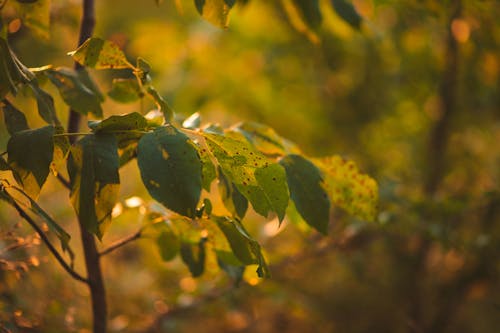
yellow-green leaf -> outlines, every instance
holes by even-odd
[[[86,41],[76,50],[68,53],[77,62],[84,66],[96,69],[122,69],[127,68],[134,69],[135,67],[128,62],[125,55],[115,43],[98,38],[91,38]]]

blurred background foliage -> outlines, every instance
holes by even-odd
[[[132,60],[140,56],[150,61],[155,85],[182,118],[199,111],[204,121],[228,125],[243,120],[259,121],[271,126],[281,135],[299,144],[308,156],[341,154],[356,161],[360,168],[380,182],[380,210],[377,224],[352,219],[340,211],[333,211],[330,235],[321,239],[292,213],[281,227],[252,215],[245,222],[262,244],[271,265],[273,279],[259,281],[250,271],[237,289],[231,280],[213,266],[200,279],[193,279],[179,260],[162,263],[153,235],[146,232],[138,241],[106,256],[103,261],[110,307],[110,332],[192,332],[196,330],[222,332],[495,332],[500,324],[500,196],[499,189],[500,165],[500,6],[497,1],[352,0],[363,21],[357,30],[334,13],[329,1],[319,1],[323,20],[316,30],[298,29],[279,1],[241,0],[231,12],[229,28],[219,29],[199,18],[192,1],[167,0],[157,6],[154,1],[98,1],[96,35],[116,42]],[[87,290],[66,276],[30,229],[4,204],[0,209],[0,330],[35,332],[87,332],[90,316]],[[9,24],[11,45],[25,64],[36,67],[50,63],[60,67],[73,65],[66,53],[76,47],[81,1],[52,0],[50,36],[48,40],[32,33],[21,24]],[[74,235],[78,231],[65,189],[52,178],[43,191],[39,202]],[[129,208],[118,214],[104,239],[102,247],[141,228],[141,209]],[[140,184],[136,163],[130,163],[122,172],[121,198],[136,196],[150,200]],[[148,103],[119,104],[107,98],[104,107],[106,115],[150,110]],[[39,125],[33,99],[18,97],[16,103],[34,127]],[[111,88],[109,74],[93,72],[106,92]],[[62,120],[67,119],[67,109],[60,99],[55,103]],[[3,121],[0,125],[0,145],[4,148],[8,137]],[[76,259],[76,269],[83,271],[82,257]],[[78,248],[78,237],[73,237],[72,246]]]

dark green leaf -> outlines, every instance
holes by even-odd
[[[111,133],[122,132],[138,130],[145,130],[147,126],[147,120],[140,114],[136,112],[133,112],[128,114],[122,115],[114,115],[101,121],[91,121],[87,124],[94,132],[99,133]]]
[[[157,239],[157,244],[159,248],[161,258],[165,261],[169,261],[175,258],[180,249],[180,241],[176,235],[170,230],[165,230],[160,233]]]
[[[32,90],[37,101],[38,112],[42,119],[44,119],[48,124],[56,126],[61,124],[57,116],[54,105],[54,101],[51,95],[39,87],[37,83],[33,83],[29,85],[32,89]]]
[[[120,184],[118,171],[119,165],[119,159],[117,151],[117,141],[114,135],[110,134],[97,134],[86,136],[75,144],[72,148],[68,161],[68,171],[71,183],[71,200],[80,221],[90,232],[94,233],[101,239],[106,228],[111,220],[111,213],[118,197],[119,185]]]
[[[248,208],[248,202],[246,198],[240,193],[236,187],[224,174],[222,170],[219,170],[218,174],[219,176],[218,189],[219,187],[219,193],[225,206],[233,215],[238,217],[243,218]]]
[[[204,270],[206,253],[205,246],[206,239],[202,238],[198,244],[194,245],[190,243],[184,242],[181,243],[180,251],[181,257],[183,261],[188,267],[193,277],[197,277],[202,275]]]
[[[144,135],[138,143],[138,162],[143,182],[151,196],[168,208],[185,216],[194,217],[201,192],[202,180],[202,166],[194,145],[186,135],[178,131],[175,127],[170,125],[163,127],[158,127],[152,132]]]
[[[346,22],[354,28],[359,29],[361,26],[362,19],[350,1],[346,0],[332,0],[332,5],[338,15]]]
[[[215,134],[204,133],[207,144],[209,148],[228,180],[235,185],[238,190],[252,205],[256,212],[266,217],[268,216],[269,212],[274,212],[278,215],[279,221],[283,220],[288,203],[289,197],[285,170],[278,164],[272,163],[263,155],[252,147],[242,135],[235,135],[238,133],[228,133],[224,136]]]
[[[25,192],[30,196],[36,198],[46,180],[50,170],[50,166],[53,159],[54,147],[53,134],[54,136],[54,126],[47,126],[38,129],[21,131],[13,134],[9,141],[7,146],[8,154],[8,162],[13,172],[17,182],[22,185]]]
[[[17,85],[20,83],[28,83],[33,77],[27,75],[30,73],[25,73],[18,65],[18,61],[14,54],[9,47],[7,42],[5,38],[0,38],[0,97],[4,97],[7,93],[11,92],[13,94],[17,94]]]
[[[120,69],[127,68],[134,69],[134,66],[128,62],[124,54],[117,45],[109,41],[106,41],[99,38],[90,38],[85,42],[75,51],[68,53],[76,61],[86,67],[98,69]]]
[[[151,96],[157,105],[159,110],[163,113],[166,122],[170,122],[172,120],[174,113],[173,111],[168,104],[163,98],[156,90],[156,89],[151,86],[150,85],[147,89],[147,93]]]
[[[312,163],[300,155],[287,155],[279,162],[285,169],[291,198],[294,202],[297,210],[307,223],[322,233],[326,234],[328,229],[330,202],[327,194],[323,187],[323,180],[319,169]]]
[[[108,96],[114,100],[121,103],[129,103],[134,102],[140,99],[140,92],[141,94],[140,88],[136,79],[114,79],[112,83],[112,89],[108,92]]]
[[[196,145],[197,150],[202,164],[202,187],[209,193],[211,189],[211,185],[213,181],[216,177],[216,170],[209,153],[206,149]]]
[[[236,258],[242,263],[246,265],[257,264],[259,265],[257,271],[259,277],[269,277],[270,273],[265,260],[262,254],[260,246],[246,231],[241,224],[237,221],[232,220],[226,217],[219,217],[213,216],[212,218],[217,224],[220,229],[224,234]]]
[[[298,9],[301,16],[305,23],[312,29],[317,30],[321,24],[322,17],[319,5],[319,0],[293,0],[293,2]]]
[[[11,136],[18,132],[29,129],[25,115],[21,111],[16,108],[8,101],[4,100],[4,104],[2,108],[4,116],[4,119],[7,130]]]
[[[102,100],[100,93],[96,93],[92,88],[85,85],[84,81],[86,81],[86,74],[82,74],[82,77],[79,72],[69,68],[59,68],[54,70],[47,70],[45,73],[53,84],[57,87],[64,101],[74,110],[85,115],[91,113],[98,117],[102,117],[102,110],[101,106]],[[85,79],[81,80],[83,76]]]
[[[234,0],[195,0],[195,4],[198,11],[202,17],[211,23],[222,28],[227,28],[229,20],[229,13],[231,9],[235,2]]]

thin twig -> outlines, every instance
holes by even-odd
[[[110,253],[119,248],[123,246],[140,238],[141,238],[143,229],[141,228],[135,233],[127,237],[122,239],[115,242],[107,248],[100,252],[98,256],[103,256]]]
[[[62,267],[76,280],[83,282],[87,284],[90,282],[85,278],[72,269],[65,261],[60,254],[52,244],[46,235],[43,231],[35,222],[22,208],[18,203],[13,200],[12,199],[11,203],[13,207],[14,207],[21,217],[25,219],[38,234],[49,250],[53,255]]]

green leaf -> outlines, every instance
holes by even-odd
[[[36,198],[47,178],[50,170],[50,166],[53,159],[54,145],[53,139],[54,131],[54,126],[47,126],[38,129],[21,131],[13,134],[9,140],[7,145],[8,157],[8,162],[13,172],[17,182],[21,185],[26,193],[30,196]]]
[[[42,119],[46,121],[48,124],[56,126],[61,124],[57,116],[55,109],[53,97],[48,93],[39,87],[37,83],[35,82],[29,85],[30,86],[36,99],[37,103],[38,112]]]
[[[202,275],[204,271],[205,264],[206,252],[205,245],[206,239],[202,238],[198,243],[194,245],[190,243],[186,242],[181,243],[180,251],[181,257],[183,261],[188,267],[193,277],[197,277]]]
[[[350,25],[358,30],[361,26],[362,18],[358,13],[355,8],[350,1],[344,0],[331,0],[332,5],[336,12],[339,16],[341,18]]]
[[[198,11],[202,17],[211,23],[219,27],[224,28],[228,28],[229,18],[229,13],[235,2],[231,0],[195,0],[195,4]]]
[[[101,239],[104,232],[111,220],[111,213],[118,196],[120,182],[118,173],[119,163],[119,159],[117,151],[117,141],[114,135],[110,134],[97,134],[86,136],[77,142],[71,149],[67,165],[71,184],[71,191],[70,195],[71,201],[81,223],[90,232],[94,233]]]
[[[278,135],[271,127],[261,124],[253,122],[243,122],[232,129],[242,134],[243,134],[248,141],[260,151],[266,155],[277,156],[282,156],[288,153],[300,153],[299,149],[294,144]]]
[[[137,158],[142,180],[151,196],[166,207],[180,214],[191,217],[195,216],[196,208],[201,194],[202,182],[202,166],[195,147],[189,138],[171,125],[159,127],[152,132],[144,135],[139,141]]]
[[[125,131],[141,130],[145,130],[148,125],[146,119],[140,114],[136,112],[133,112],[128,114],[122,115],[114,115],[101,121],[89,121],[88,126],[96,133],[111,133]]]
[[[219,180],[218,184],[219,192],[221,198],[225,206],[233,215],[238,217],[243,218],[248,208],[248,202],[246,198],[240,193],[236,187],[224,174],[222,170],[219,170]]]
[[[15,190],[29,200],[30,204],[29,209],[34,213],[44,220],[47,224],[49,228],[57,237],[60,240],[62,249],[69,254],[72,262],[74,258],[74,253],[70,247],[69,244],[71,237],[50,215],[37,204],[35,200],[29,196],[26,192],[14,186],[9,187]]]
[[[85,115],[91,113],[98,117],[102,117],[103,112],[101,106],[102,101],[102,96],[91,87],[87,86],[84,82],[89,80],[85,71],[78,71],[68,68],[49,69],[45,73],[53,84],[57,87],[64,101],[74,110]]]
[[[267,217],[270,212],[274,212],[278,215],[279,221],[283,220],[288,203],[289,197],[285,170],[278,164],[272,163],[263,155],[252,147],[243,136],[228,132],[225,136],[216,134],[203,133],[209,148],[228,180],[234,184],[238,190],[252,205],[255,211],[261,215]]]
[[[3,103],[4,103],[2,108],[4,116],[4,119],[7,130],[11,136],[18,132],[29,129],[25,115],[21,111],[14,107],[11,103],[4,99]]]
[[[323,180],[319,169],[310,161],[299,155],[288,155],[280,160],[280,164],[285,168],[290,192],[290,196],[294,203],[297,210],[307,223],[325,235],[328,229],[330,202],[327,194],[323,187]]]
[[[216,169],[210,157],[210,155],[206,148],[200,147],[197,143],[196,148],[202,164],[202,188],[209,192],[210,192],[212,183],[215,179],[217,175],[216,174]]]
[[[150,85],[147,89],[147,93],[151,96],[157,105],[159,110],[163,113],[166,122],[171,122],[172,119],[174,114],[173,110],[172,110],[168,104],[163,98],[156,90],[156,89],[151,86]]]
[[[74,60],[83,66],[96,69],[122,69],[127,68],[134,69],[134,66],[129,63],[126,58],[125,55],[115,43],[98,38],[91,38],[86,41],[76,50],[68,53],[68,55],[72,56]]]
[[[170,230],[168,229],[161,232],[157,239],[157,244],[159,248],[161,258],[165,261],[169,261],[175,258],[180,249],[180,241],[176,235]]]
[[[319,0],[293,0],[293,2],[300,13],[301,17],[308,26],[314,30],[317,30],[321,24],[322,20],[322,17],[319,4]]]
[[[261,248],[257,241],[252,238],[238,221],[232,220],[226,217],[220,217],[212,216],[212,219],[224,234],[230,245],[231,249],[238,260],[245,265],[259,264],[257,271],[259,277],[269,277],[270,273],[263,255],[261,251]]]
[[[50,36],[50,12],[51,0],[26,1],[20,1],[18,0],[16,5],[21,16],[22,22],[26,26],[37,36],[48,40]]]
[[[34,78],[30,75],[29,71],[25,73],[25,67],[20,68],[20,63],[8,45],[6,39],[0,37],[0,97],[2,98],[9,92],[15,95],[17,92],[17,85],[20,83],[27,83]]]
[[[334,204],[341,207],[351,214],[365,220],[373,221],[376,217],[378,208],[378,187],[376,181],[366,175],[361,174],[353,161],[348,161],[338,156],[332,156],[313,160],[323,173],[325,182],[325,188]]]
[[[112,89],[108,92],[108,96],[114,100],[121,103],[129,103],[134,102],[140,99],[141,90],[136,79],[114,79],[112,82]]]

